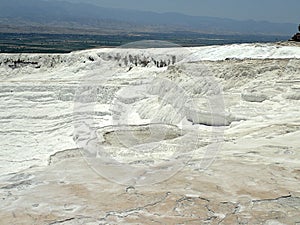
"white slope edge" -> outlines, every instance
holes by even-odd
[[[264,43],[260,44],[254,43],[256,44],[242,44],[220,45],[197,47],[168,48],[154,49],[122,49],[116,48],[112,50],[114,51],[120,52],[121,55],[125,53],[133,52],[138,53],[142,53],[146,52],[154,55],[159,54],[165,55],[168,54],[173,54],[178,55],[178,53],[182,53],[188,56],[186,61],[193,61],[208,60],[213,61],[224,60],[229,58],[244,59],[279,59],[296,58],[300,58],[300,46],[288,46],[282,45],[275,43]],[[104,49],[96,49],[73,52],[75,54],[81,54],[102,53],[100,52],[106,53],[112,51],[109,47]]]

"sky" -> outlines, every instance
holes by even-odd
[[[78,2],[93,3],[103,7],[108,7],[132,9],[159,12],[176,12],[189,15],[202,16],[208,16],[226,18],[230,18],[240,20],[264,20],[274,22],[287,22],[299,24],[300,22],[300,0],[66,0],[72,2]]]

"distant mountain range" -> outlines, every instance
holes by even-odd
[[[63,1],[29,0],[0,0],[0,32],[31,32],[54,33],[78,33],[101,34],[111,34],[141,32],[163,32],[186,31],[213,34],[254,34],[291,36],[295,31],[298,25],[290,23],[273,23],[265,21],[239,21],[230,19],[196,16],[190,16],[177,13],[160,13],[121,9],[103,8],[92,4],[82,3],[74,3]]]

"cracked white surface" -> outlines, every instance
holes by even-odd
[[[91,50],[62,55],[16,55],[0,54],[0,137],[1,141],[0,160],[0,217],[3,224],[198,224],[300,224],[300,195],[299,191],[300,177],[300,102],[300,47],[275,44],[246,44],[239,45],[203,47],[186,50],[171,49],[131,50]],[[214,163],[204,171],[200,171],[198,166],[203,156],[202,146],[197,149],[183,170],[164,182],[142,187],[121,186],[103,179],[87,166],[73,139],[74,94],[80,85],[80,79],[87,76],[94,82],[106,84],[98,90],[95,120],[103,127],[113,125],[111,118],[111,107],[112,99],[116,92],[126,85],[143,83],[151,76],[167,79],[191,93],[205,94],[211,89],[206,87],[207,82],[195,84],[189,79],[189,74],[206,67],[208,73],[222,86],[226,113],[223,119],[228,119],[224,133],[224,141]],[[202,116],[200,120],[188,118],[185,122],[178,115],[167,108],[159,108],[158,99],[144,99],[132,92],[130,96],[119,96],[127,104],[133,104],[136,113],[130,122],[138,124],[151,117],[151,109],[160,110],[158,119],[195,128],[202,133],[203,143],[209,144],[211,127],[202,125],[211,118],[202,119],[209,107],[202,98],[194,102],[197,114]],[[129,54],[137,55],[137,67],[134,63],[126,66],[123,58]],[[144,57],[153,57],[148,66],[142,68]],[[155,62],[170,63],[169,67],[157,68]],[[185,61],[171,65],[175,55],[177,62],[185,57]],[[108,135],[110,141],[117,143],[115,139]],[[183,147],[191,146],[187,142]],[[84,116],[91,115],[87,111]],[[23,62],[38,62],[30,64]]]

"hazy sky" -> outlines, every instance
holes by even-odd
[[[285,22],[300,23],[300,0],[67,0],[73,2],[92,2],[103,7],[111,7],[122,8],[135,9],[159,12],[178,12],[190,15],[207,16],[230,18],[242,20],[246,20],[250,19],[257,20],[265,20],[277,22]]]

